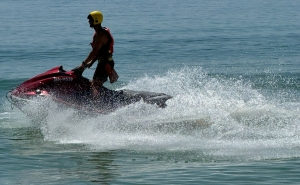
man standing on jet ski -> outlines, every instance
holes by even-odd
[[[91,28],[94,28],[95,32],[91,46],[92,46],[92,50],[87,57],[82,63],[79,68],[83,71],[86,67],[90,68],[96,60],[98,64],[95,71],[92,82],[92,89],[94,98],[100,96],[99,88],[102,87],[103,83],[107,81],[107,77],[110,79],[110,83],[114,83],[118,79],[118,75],[114,69],[114,62],[112,57],[113,51],[114,40],[111,34],[109,29],[101,26],[103,19],[103,14],[99,11],[93,11],[89,13],[87,18]]]

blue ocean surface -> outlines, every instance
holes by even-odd
[[[259,1],[233,0],[206,1],[202,0],[185,0],[151,1],[141,0],[59,1],[9,0],[0,2],[0,139],[0,184],[273,184],[299,184],[300,176],[299,168],[300,160],[300,60],[300,2],[295,0],[286,1],[272,0]],[[105,83],[106,87],[112,89],[127,89],[167,93],[172,96],[164,109],[141,102],[128,105],[108,114],[82,117],[71,107],[59,112],[54,101],[46,120],[38,122],[33,121],[6,100],[6,94],[25,80],[61,64],[67,70],[74,68],[84,60],[91,50],[90,43],[94,33],[87,21],[87,15],[94,10],[100,10],[104,15],[103,26],[109,27],[115,39],[114,57],[116,70],[120,77],[115,84]],[[83,75],[91,80],[95,67],[85,70]],[[38,111],[34,105],[28,105],[29,110]]]

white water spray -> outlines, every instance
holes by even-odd
[[[297,109],[288,108],[289,102],[278,103],[267,98],[258,91],[252,88],[251,83],[247,83],[242,80],[208,76],[201,68],[186,68],[179,70],[168,71],[164,76],[144,77],[131,82],[121,89],[141,90],[166,93],[174,97],[167,101],[167,107],[163,109],[140,102],[121,108],[109,114],[93,117],[80,115],[74,110],[68,108],[60,112],[54,104],[46,120],[41,126],[45,139],[59,143],[82,143],[96,150],[110,150],[119,149],[148,151],[167,150],[178,150],[182,151],[189,150],[200,151],[211,156],[238,156],[249,159],[271,158],[286,155],[286,151],[289,151],[289,156],[300,156],[300,152],[298,152],[300,129],[298,125],[300,118]],[[292,107],[299,107],[299,103],[294,103]]]

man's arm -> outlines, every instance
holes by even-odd
[[[85,65],[89,66],[94,62],[93,59],[95,59],[97,56],[99,50],[102,46],[104,43],[105,38],[104,35],[97,34],[95,38],[95,42],[93,46],[92,50],[87,57],[83,62]]]

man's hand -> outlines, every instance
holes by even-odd
[[[82,64],[78,66],[73,69],[72,69],[75,73],[77,76],[82,76],[82,74],[86,68],[86,65],[82,63]]]

